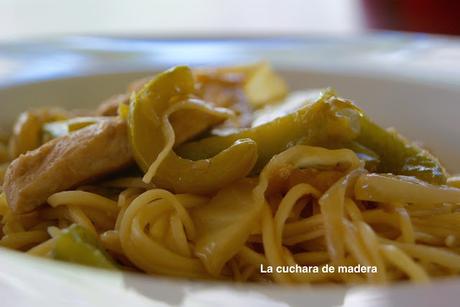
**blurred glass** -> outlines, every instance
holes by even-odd
[[[460,1],[454,0],[361,0],[364,12],[366,25],[372,29],[380,29],[401,31],[433,33],[439,34],[460,35]]]

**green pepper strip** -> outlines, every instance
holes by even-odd
[[[106,253],[92,233],[78,225],[74,224],[63,231],[56,239],[52,252],[53,258],[63,261],[107,269],[116,269],[117,267],[114,260]]]
[[[235,133],[223,136],[215,136],[182,145],[178,148],[178,152],[181,156],[192,159],[202,159],[213,155],[237,140],[247,138],[254,140],[257,144],[259,157],[254,171],[259,171],[269,161],[271,157],[297,144],[331,147],[335,144],[349,143],[359,133],[359,112],[352,108],[345,102],[329,99],[332,91],[326,90],[315,101],[302,107],[295,112],[275,119],[259,126],[241,130]]]
[[[141,90],[131,97],[130,108],[128,118],[129,134],[135,159],[139,166],[146,172],[157,159],[167,143],[164,131],[171,128],[169,121],[165,124],[164,117],[171,114],[166,113],[172,105],[181,103],[180,98],[186,97],[194,92],[194,81],[192,73],[188,67],[180,66],[166,71],[158,75],[148,83]],[[210,193],[234,181],[247,175],[253,167],[257,158],[257,146],[254,141],[247,139],[241,139],[231,143],[224,147],[212,158],[195,161],[181,158],[171,150],[158,167],[152,181],[160,187],[167,188],[177,193]],[[181,110],[182,120],[192,120],[185,111],[189,109],[209,113],[216,116],[229,116],[228,110],[220,108],[215,108],[202,103],[193,102],[193,98],[188,101],[174,111]]]
[[[389,131],[379,126],[373,122],[366,116],[362,115],[360,122],[361,130],[356,142],[370,149],[379,155],[381,163],[378,164],[377,172],[382,173],[391,173],[401,175],[413,176],[433,184],[445,184],[447,179],[447,173],[439,161],[427,151],[412,143],[405,139],[395,131]]]
[[[350,101],[336,97],[332,90],[326,90],[320,98],[290,114],[275,119],[262,125],[247,129],[243,129],[231,134],[223,136],[214,136],[197,141],[181,145],[177,150],[180,155],[192,159],[201,159],[212,155],[231,143],[241,138],[250,138],[257,142],[259,153],[259,158],[256,165],[255,170],[259,172],[272,156],[294,145],[299,144],[318,146],[329,148],[339,148],[343,147],[352,149],[366,162],[366,166],[370,171],[387,172],[403,175],[409,175],[436,184],[445,184],[447,175],[445,170],[436,158],[416,145],[407,141],[397,133],[386,130],[372,122],[363,112]]]
[[[368,170],[372,172],[378,171],[377,170],[381,161],[380,160],[380,156],[376,153],[368,148],[359,143],[354,141],[348,144],[344,144],[343,147],[346,148],[350,149],[355,152],[359,159],[365,162],[365,166],[367,170]]]

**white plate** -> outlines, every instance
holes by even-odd
[[[381,124],[395,127],[409,138],[422,141],[442,160],[451,172],[460,172],[460,123],[458,119],[460,112],[460,45],[458,41],[442,38],[386,35],[354,40],[329,40],[195,41],[129,41],[117,39],[75,38],[53,41],[0,46],[0,126],[8,127],[20,111],[34,106],[49,105],[83,108],[96,105],[100,100],[123,90],[125,84],[131,80],[167,66],[179,64],[209,65],[267,59],[273,62],[294,89],[334,86],[340,95],[353,99]],[[332,306],[436,306],[456,306],[460,279],[440,280],[424,286],[400,284],[384,288],[360,287],[315,287],[301,286],[291,287],[194,282],[124,273],[115,273],[35,258],[0,248],[0,306],[144,306],[167,305],[204,306],[283,306],[287,305]]]

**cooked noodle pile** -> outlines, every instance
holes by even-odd
[[[451,178],[448,185],[433,184],[408,176],[380,173],[367,167],[363,158],[354,150],[339,146],[329,147],[295,144],[272,156],[260,171],[251,171],[253,163],[244,171],[244,175],[210,192],[192,192],[179,190],[173,183],[163,184],[161,178],[155,181],[164,164],[173,155],[177,132],[171,123],[171,114],[186,110],[222,115],[222,110],[215,110],[187,98],[161,111],[159,130],[163,140],[144,175],[119,174],[110,178],[104,178],[49,196],[45,204],[27,212],[14,212],[8,204],[5,193],[0,194],[1,237],[0,245],[42,257],[53,257],[56,242],[71,224],[77,224],[96,237],[101,247],[114,262],[117,268],[148,273],[189,278],[261,282],[294,283],[368,283],[381,284],[402,280],[425,282],[434,277],[459,275],[460,269],[460,189],[454,188],[459,179]],[[320,272],[264,273],[260,268],[297,266],[317,266]],[[342,272],[326,273],[321,270],[324,265],[376,267],[377,272]],[[207,183],[204,177],[200,189]]]

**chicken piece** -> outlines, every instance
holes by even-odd
[[[120,119],[111,118],[64,136],[55,139],[30,152],[20,156],[10,164],[5,175],[3,189],[6,195],[9,206],[16,213],[28,212],[46,202],[47,198],[54,193],[68,189],[101,176],[118,170],[130,164],[132,160],[132,156],[127,131],[126,123]]]

